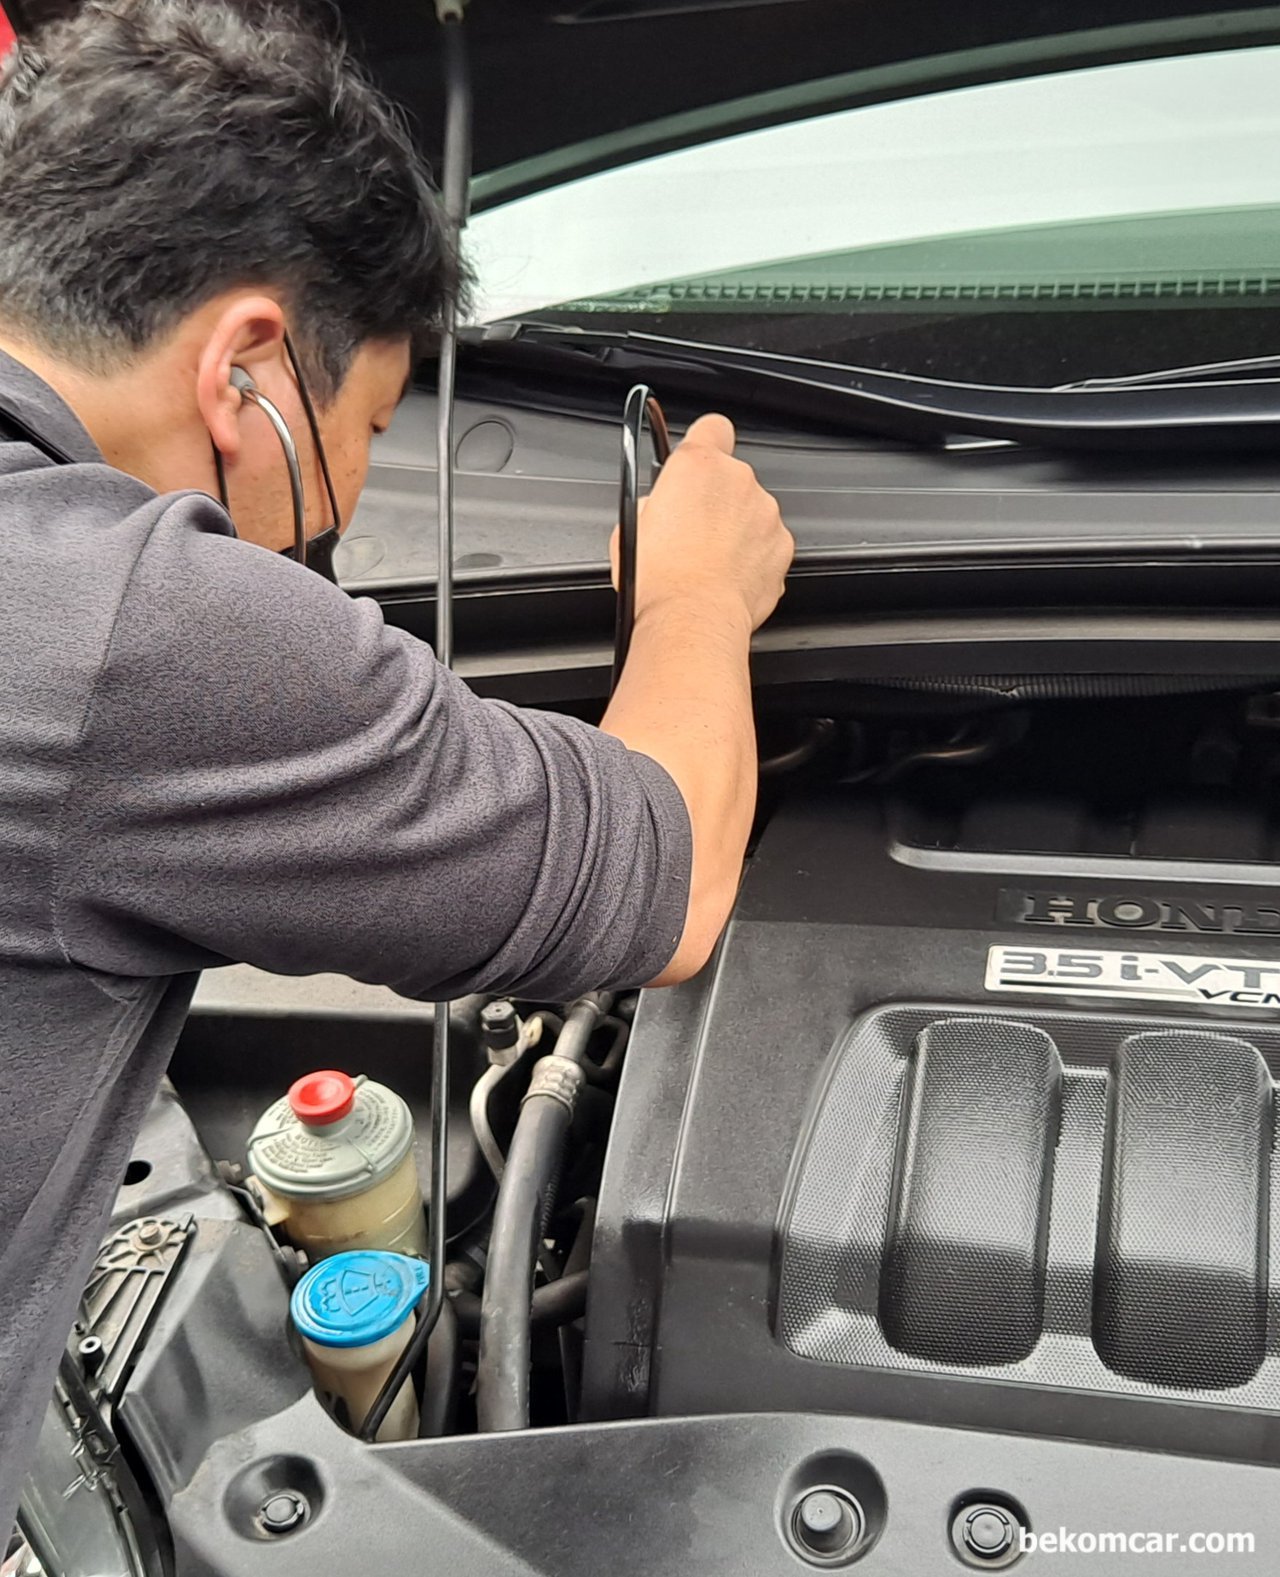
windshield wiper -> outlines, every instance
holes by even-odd
[[[1246,374],[1268,374],[1273,378],[1280,378],[1280,354],[1160,369],[1124,376],[1092,378],[1055,386],[1063,391],[1149,387],[1158,384],[1233,381]]]
[[[1280,369],[1280,357],[1147,373],[1135,379],[1097,380],[1051,388],[962,383],[637,332],[604,332],[525,321],[510,321],[465,331],[464,340],[478,361],[553,373],[582,374],[614,381],[654,380],[658,386],[713,397],[716,391],[776,412],[809,417],[918,444],[943,445],[961,435],[1045,447],[1122,450],[1271,447],[1280,437],[1280,384],[1273,374]]]

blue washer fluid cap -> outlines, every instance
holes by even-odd
[[[339,1348],[354,1348],[370,1345],[392,1334],[407,1318],[429,1286],[430,1270],[424,1261],[386,1251],[360,1250],[339,1253],[324,1259],[307,1272],[295,1288],[291,1298],[292,1321],[303,1336],[318,1345]]]

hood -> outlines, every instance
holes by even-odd
[[[466,23],[474,82],[474,206],[479,209],[644,156],[785,120],[936,90],[1110,61],[1280,41],[1280,7],[1257,3],[1210,7],[1200,0],[1029,0],[1020,7],[984,0],[958,5],[949,0],[583,0],[467,0]],[[408,110],[428,157],[437,158],[442,111],[439,31],[432,0],[337,0],[349,32],[383,86]],[[68,0],[3,0],[20,32],[68,8]],[[327,0],[306,0],[323,14],[332,11]]]

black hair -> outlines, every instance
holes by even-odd
[[[283,5],[223,0],[94,0],[17,50],[0,93],[0,315],[52,352],[98,372],[124,364],[214,295],[239,285],[267,286],[281,293],[305,368],[323,402],[334,395],[362,342],[410,337],[420,351],[438,326],[447,292],[465,284],[429,177],[402,119],[337,38]]]

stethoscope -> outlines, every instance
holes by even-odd
[[[230,382],[244,400],[260,409],[270,423],[281,445],[289,480],[294,537],[294,546],[281,552],[332,582],[337,580],[333,565],[333,554],[341,535],[341,517],[314,407],[290,336],[286,333],[283,341],[291,365],[321,471],[333,523],[310,539],[306,536],[305,499],[301,466],[295,441],[287,422],[277,405],[259,390],[251,375],[241,366],[231,367]],[[220,501],[230,514],[228,492],[222,456],[214,445],[214,454]]]
[[[619,562],[611,691],[617,688],[629,650],[635,619],[641,435],[647,421],[650,435],[655,476],[671,455],[671,443],[668,426],[661,406],[647,385],[637,385],[631,389],[626,402],[622,426],[622,434],[619,518]]]

